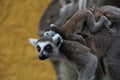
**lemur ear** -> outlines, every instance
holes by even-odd
[[[34,46],[36,46],[38,39],[29,38],[29,42]]]
[[[54,24],[50,24],[50,27],[56,27],[56,25]]]
[[[52,38],[54,43],[55,43],[57,47],[63,42],[62,38],[59,34],[55,34]]]
[[[88,9],[93,12],[94,12],[96,8],[93,6]]]

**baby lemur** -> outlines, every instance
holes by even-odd
[[[30,43],[34,46],[35,46],[38,53],[40,59],[43,60],[48,59],[46,58],[51,57],[55,56],[53,57],[61,55],[65,56],[61,58],[65,59],[63,58],[66,58],[68,61],[67,65],[68,64],[74,68],[76,70],[77,74],[76,76],[75,74],[75,78],[77,75],[77,79],[74,80],[93,80],[95,77],[95,71],[97,67],[97,57],[93,54],[91,52],[90,48],[87,47],[75,41],[71,41],[62,39],[62,37],[58,34],[53,35],[55,36],[49,37],[43,37],[37,40],[38,39],[30,39]]]
[[[83,39],[79,36],[81,39],[78,39],[78,35],[73,33],[77,32],[81,32],[80,33],[85,29],[85,25],[89,31],[89,32],[94,34],[98,32],[99,32],[99,30],[103,27],[101,26],[106,26],[108,29],[111,25],[111,21],[109,20],[108,19],[108,18],[103,15],[101,15],[100,14],[99,19],[96,20],[95,13],[91,11],[88,9],[82,9],[84,10],[80,10],[73,15],[72,18],[71,18],[66,22],[64,26],[60,27],[51,27],[47,29],[46,30],[44,34],[44,36],[50,36],[56,33],[59,33],[64,39],[69,40],[77,41],[82,40],[79,42],[84,43]]]

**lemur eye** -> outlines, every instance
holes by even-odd
[[[45,49],[47,52],[52,52],[52,46],[50,44],[46,46]]]
[[[40,52],[41,50],[41,49],[38,45],[37,47],[37,51]]]

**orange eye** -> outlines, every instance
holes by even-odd
[[[40,52],[41,50],[41,49],[38,45],[37,47],[37,51]]]
[[[45,49],[47,52],[51,52],[52,50],[52,46],[50,44],[46,46]]]

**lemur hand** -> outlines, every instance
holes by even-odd
[[[105,20],[104,23],[105,26],[107,26],[105,27],[109,29],[111,25],[112,24],[110,20],[109,21],[107,17],[102,15],[101,18]]]

